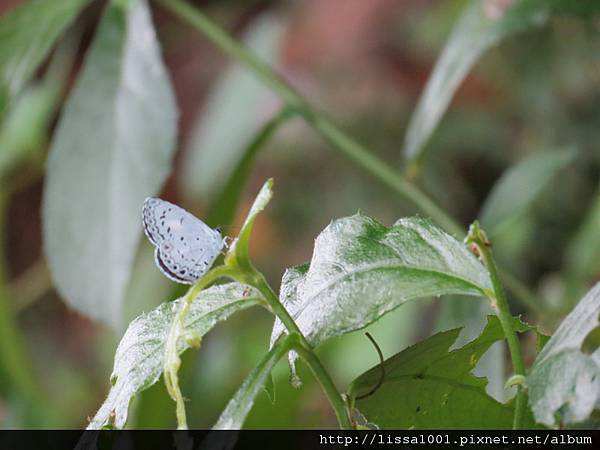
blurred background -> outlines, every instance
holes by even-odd
[[[550,331],[560,316],[543,311],[565,311],[600,275],[598,260],[591,255],[583,278],[576,287],[567,286],[568,273],[576,263],[569,252],[583,224],[600,226],[600,219],[589,219],[597,204],[600,161],[600,24],[592,19],[561,18],[507,39],[484,55],[467,77],[429,143],[419,184],[451,215],[466,226],[477,217],[490,191],[506,170],[530,155],[557,149],[576,148],[572,161],[546,187],[535,203],[492,237],[499,258],[544,301],[536,313],[513,301],[513,310]],[[40,211],[47,151],[62,105],[79,71],[105,2],[97,2],[87,7],[37,74],[30,95],[5,115],[0,132],[0,156],[6,213],[1,228],[4,257],[1,315],[11,316],[29,358],[23,370],[32,372],[43,393],[35,407],[21,398],[22,388],[0,378],[0,422],[4,428],[83,428],[106,396],[115,349],[129,320],[182,292],[155,268],[149,243],[141,242],[126,300],[126,317],[121,331],[100,325],[67,308],[54,287],[42,251]],[[401,170],[401,150],[410,118],[434,64],[466,2],[450,0],[395,0],[209,1],[190,1],[258,53],[332,120],[390,165]],[[417,210],[345,159],[298,118],[285,122],[258,156],[235,217],[220,225],[224,233],[234,237],[258,189],[269,176],[275,178],[275,197],[258,220],[252,239],[252,258],[276,288],[286,268],[310,260],[314,238],[333,219],[361,211],[390,226],[399,217],[416,214]],[[233,64],[205,38],[153,3],[152,14],[180,111],[176,164],[160,196],[205,218],[233,155],[242,151],[258,129],[279,109],[278,99],[240,67]],[[236,315],[213,330],[203,341],[199,351],[185,353],[182,374],[190,426],[211,427],[231,396],[266,350],[273,318],[264,311],[255,308]],[[476,299],[435,299],[405,305],[368,328],[387,357],[440,329],[467,324],[469,334],[482,325],[486,307]],[[245,425],[252,428],[336,427],[327,399],[301,364],[302,389],[289,386],[287,365],[282,361],[276,369],[276,399],[261,394]],[[376,352],[361,331],[326,343],[318,351],[342,391],[355,377],[378,362]],[[128,427],[174,427],[174,406],[160,381],[133,402]],[[2,152],[18,146],[19,159],[2,162]],[[490,391],[500,399],[505,395],[498,386],[505,374],[490,382]],[[22,3],[17,0],[2,0],[1,15]],[[505,355],[499,347],[495,367],[503,372]],[[533,341],[524,340],[529,358],[534,357]],[[66,64],[52,64],[60,50]]]

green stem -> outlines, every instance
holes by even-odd
[[[326,370],[312,348],[308,347],[304,344],[297,344],[293,348],[298,354],[307,364],[320,384],[334,411],[341,429],[354,429],[349,417],[349,410],[347,405],[334,384]]]
[[[321,114],[312,111],[309,115],[304,116],[307,122],[323,135],[327,141],[331,143],[333,147],[341,151],[359,166],[367,171],[381,182],[389,187],[402,197],[418,207],[424,214],[430,217],[449,233],[459,236],[464,234],[464,229],[458,224],[425,194],[414,185],[406,180],[388,165],[372,154],[361,144],[345,133]]]
[[[179,386],[178,372],[181,364],[181,360],[177,348],[178,341],[181,336],[185,326],[185,319],[193,301],[203,289],[213,282],[222,277],[232,277],[234,269],[228,266],[219,266],[206,273],[195,285],[189,289],[184,298],[181,307],[171,325],[165,345],[163,368],[164,380],[167,390],[169,394],[176,404],[176,414],[178,429],[187,429],[187,422],[184,399]]]
[[[479,226],[478,222],[474,222],[469,231],[467,242],[475,245],[485,266],[487,267],[491,280],[494,294],[490,294],[490,299],[499,319],[506,338],[515,374],[525,376],[525,365],[518,337],[512,323],[512,317],[509,306],[493,255],[490,243],[485,233]],[[519,384],[516,399],[515,410],[513,424],[513,429],[521,429],[524,416],[526,398],[523,388]]]
[[[378,158],[374,156],[361,144],[341,130],[322,114],[314,110],[302,96],[273,71],[271,67],[253,55],[219,26],[213,22],[198,9],[182,0],[157,0],[166,8],[182,20],[203,34],[228,55],[249,68],[252,72],[278,95],[288,108],[295,110],[325,138],[335,148],[395,192],[416,206],[426,215],[431,218],[448,232],[460,237],[465,236],[464,229],[417,187]],[[540,313],[539,302],[535,301],[535,296],[520,282],[511,276],[509,286],[518,299],[526,306]]]
[[[26,309],[47,293],[52,287],[52,279],[46,263],[44,259],[40,259],[30,267],[22,274],[8,285],[8,291],[12,300],[12,306],[13,314],[17,315]]]
[[[178,429],[188,429],[185,407],[185,402],[179,386],[178,372],[181,364],[177,349],[177,343],[184,329],[185,318],[193,301],[205,287],[220,278],[227,277],[252,286],[261,292],[271,310],[282,322],[290,334],[298,334],[298,352],[307,363],[319,381],[334,410],[341,428],[351,429],[352,425],[347,414],[346,405],[331,378],[306,340],[298,326],[281,303],[262,274],[258,271],[248,262],[248,268],[242,268],[236,264],[219,266],[211,270],[198,282],[188,290],[184,298],[183,303],[171,325],[165,345],[165,352],[163,372],[165,384],[169,394],[176,404],[176,414]]]
[[[289,334],[294,333],[298,335],[298,342],[294,347],[299,356],[303,358],[321,385],[326,396],[335,412],[340,428],[345,429],[353,429],[352,424],[347,413],[347,409],[346,404],[336,387],[333,381],[299,328],[292,317],[281,303],[261,273],[255,271],[252,284],[257,289],[262,293],[266,300],[272,311],[282,322],[286,328]]]
[[[267,122],[263,126],[256,134],[243,153],[242,157],[235,168],[231,173],[219,194],[214,199],[211,203],[207,217],[207,223],[213,226],[228,224],[233,221],[235,211],[245,184],[250,174],[252,162],[260,151],[270,139],[280,126],[294,114],[294,111],[287,107],[283,107],[279,113],[274,116]]]
[[[464,234],[463,229],[429,198],[412,184],[400,176],[386,164],[378,158],[374,156],[363,146],[338,128],[320,113],[316,111],[305,101],[303,97],[274,72],[270,66],[253,55],[219,26],[213,22],[199,10],[182,0],[157,0],[182,20],[186,22],[205,35],[227,54],[248,67],[259,78],[276,93],[289,108],[298,110],[301,116],[319,132],[339,151],[345,155],[380,181],[417,206],[425,213],[451,233]]]
[[[305,103],[301,96],[291,87],[277,75],[273,71],[270,66],[259,59],[249,52],[233,38],[222,28],[211,20],[196,8],[182,0],[157,0],[183,21],[188,23],[197,30],[203,33],[223,51],[251,69],[255,74],[275,91],[288,106],[297,107],[303,107]]]

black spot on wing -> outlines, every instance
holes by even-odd
[[[155,251],[155,256],[156,264],[167,277],[176,282],[184,284],[193,284],[197,279],[184,278],[179,274],[170,269],[164,261],[158,248],[158,246]]]

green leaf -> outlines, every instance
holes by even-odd
[[[449,351],[450,346],[454,343],[460,332],[460,328],[439,333],[400,352],[384,362],[385,375],[382,385],[370,396],[360,400],[356,397],[373,389],[380,380],[382,372],[381,365],[376,366],[359,376],[349,387],[348,395],[368,421],[374,422],[383,428],[409,428],[426,429],[441,428],[486,429],[511,428],[514,411],[512,405],[500,403],[486,394],[487,379],[474,376],[471,372],[482,356],[493,343],[504,339],[504,334],[500,323],[496,316],[488,316],[488,322],[481,335],[461,348]],[[515,329],[520,332],[528,331],[529,327],[517,318],[512,318]]]
[[[257,195],[254,202],[238,235],[238,236],[232,244],[228,253],[225,259],[226,264],[233,264],[235,260],[240,266],[250,265],[248,254],[249,246],[249,241],[253,226],[256,217],[266,206],[269,202],[272,196],[273,179],[270,179],[266,181]]]
[[[213,429],[240,429],[244,422],[254,403],[256,396],[262,391],[269,382],[271,373],[277,362],[288,352],[296,338],[296,335],[290,335],[277,341],[270,350],[250,373],[234,396],[232,398],[214,426]]]
[[[41,83],[37,85],[25,88],[15,100],[5,116],[0,131],[0,178],[23,160],[35,153],[44,143],[49,124],[58,99],[58,84]]]
[[[596,195],[581,225],[566,250],[565,254],[566,266],[566,271],[565,304],[569,305],[573,305],[576,300],[581,297],[585,290],[597,276],[600,270],[600,190]]]
[[[54,52],[42,78],[31,83],[22,89],[12,100],[11,104],[4,112],[0,133],[0,178],[19,164],[29,161],[40,166],[45,159],[47,142],[57,108],[61,102],[61,90],[67,79],[72,68],[75,55],[75,39],[64,39]]]
[[[462,326],[462,332],[453,347],[462,345],[478,337],[487,324],[487,316],[493,314],[489,301],[482,301],[475,303],[469,297],[445,297],[441,302],[435,331],[443,331]],[[497,342],[491,346],[478,363],[473,373],[477,376],[485,377],[488,381],[486,392],[500,402],[506,399],[506,394],[504,389],[506,368],[505,347],[504,342]]]
[[[58,1],[30,0],[15,8],[0,19],[0,113],[4,106],[18,94],[44,59],[57,40],[84,7],[88,4],[91,0],[64,0]]]
[[[137,1],[127,10],[109,4],[97,31],[80,77],[67,103],[50,151],[43,209],[44,240],[45,250],[57,287],[70,306],[92,318],[120,327],[123,300],[141,231],[140,212],[144,198],[156,194],[169,172],[175,145],[177,114],[171,87],[161,57],[146,2]]]
[[[584,345],[588,336],[594,337],[599,324],[600,306],[600,283],[590,290],[586,295],[564,320],[536,358],[527,378],[530,404],[537,421],[549,426],[556,426],[558,420],[562,424],[573,424],[588,419],[594,410],[600,406],[600,349]]]
[[[505,172],[496,184],[487,198],[480,215],[481,224],[491,236],[498,232],[505,226],[511,224],[514,219],[525,213],[528,209],[561,170],[565,168],[573,159],[574,151],[555,151],[536,153],[522,160]]]
[[[524,0],[509,2],[499,2],[471,0],[455,26],[434,68],[409,124],[403,148],[404,156],[414,164],[420,163],[424,155],[426,145],[450,103],[455,92],[480,56],[507,37],[534,27],[538,27],[544,24],[554,15],[580,15],[586,17],[600,12],[600,3],[587,0]]]
[[[333,221],[317,238],[310,264],[288,269],[283,278],[280,293],[280,300],[290,313],[311,345],[316,346],[327,339],[363,328],[407,301],[418,298],[451,294],[482,296],[491,288],[491,282],[485,268],[463,244],[425,219],[417,218],[400,219],[390,229],[363,215],[358,214]],[[273,328],[272,343],[285,329],[278,319]]]
[[[166,339],[172,322],[181,306],[183,298],[170,302],[164,303],[148,313],[140,316],[131,322],[116,351],[114,367],[111,377],[112,386],[105,401],[89,424],[88,429],[98,429],[111,424],[117,428],[122,428],[126,423],[129,403],[134,396],[157,382],[163,370],[163,356]],[[254,289],[238,283],[230,283],[211,287],[201,292],[191,304],[182,334],[187,338],[178,340],[177,347],[178,355],[192,346],[197,346],[201,338],[217,323],[226,319],[235,312],[260,304],[263,300]]]
[[[252,169],[255,159],[259,152],[266,144],[276,130],[292,115],[289,110],[283,109],[262,127],[243,152],[241,158],[225,182],[223,187],[213,199],[207,215],[207,223],[214,226],[232,223],[241,196]]]
[[[279,107],[280,103],[272,93],[244,67],[236,64],[230,69],[213,89],[204,109],[195,126],[184,156],[182,181],[184,192],[194,197],[209,198],[222,191],[237,165],[244,157],[244,153],[250,141]],[[279,17],[272,15],[265,15],[252,23],[244,41],[247,47],[263,61],[272,65],[277,59],[284,28]],[[222,223],[218,225],[229,225]]]

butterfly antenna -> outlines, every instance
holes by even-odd
[[[371,396],[381,387],[385,378],[385,371],[384,360],[382,352],[376,341],[374,339],[369,332],[364,333],[371,342],[375,348],[379,357],[380,363],[380,368],[381,370],[380,377],[377,383],[370,391],[366,393],[356,397],[356,400],[360,400]]]

